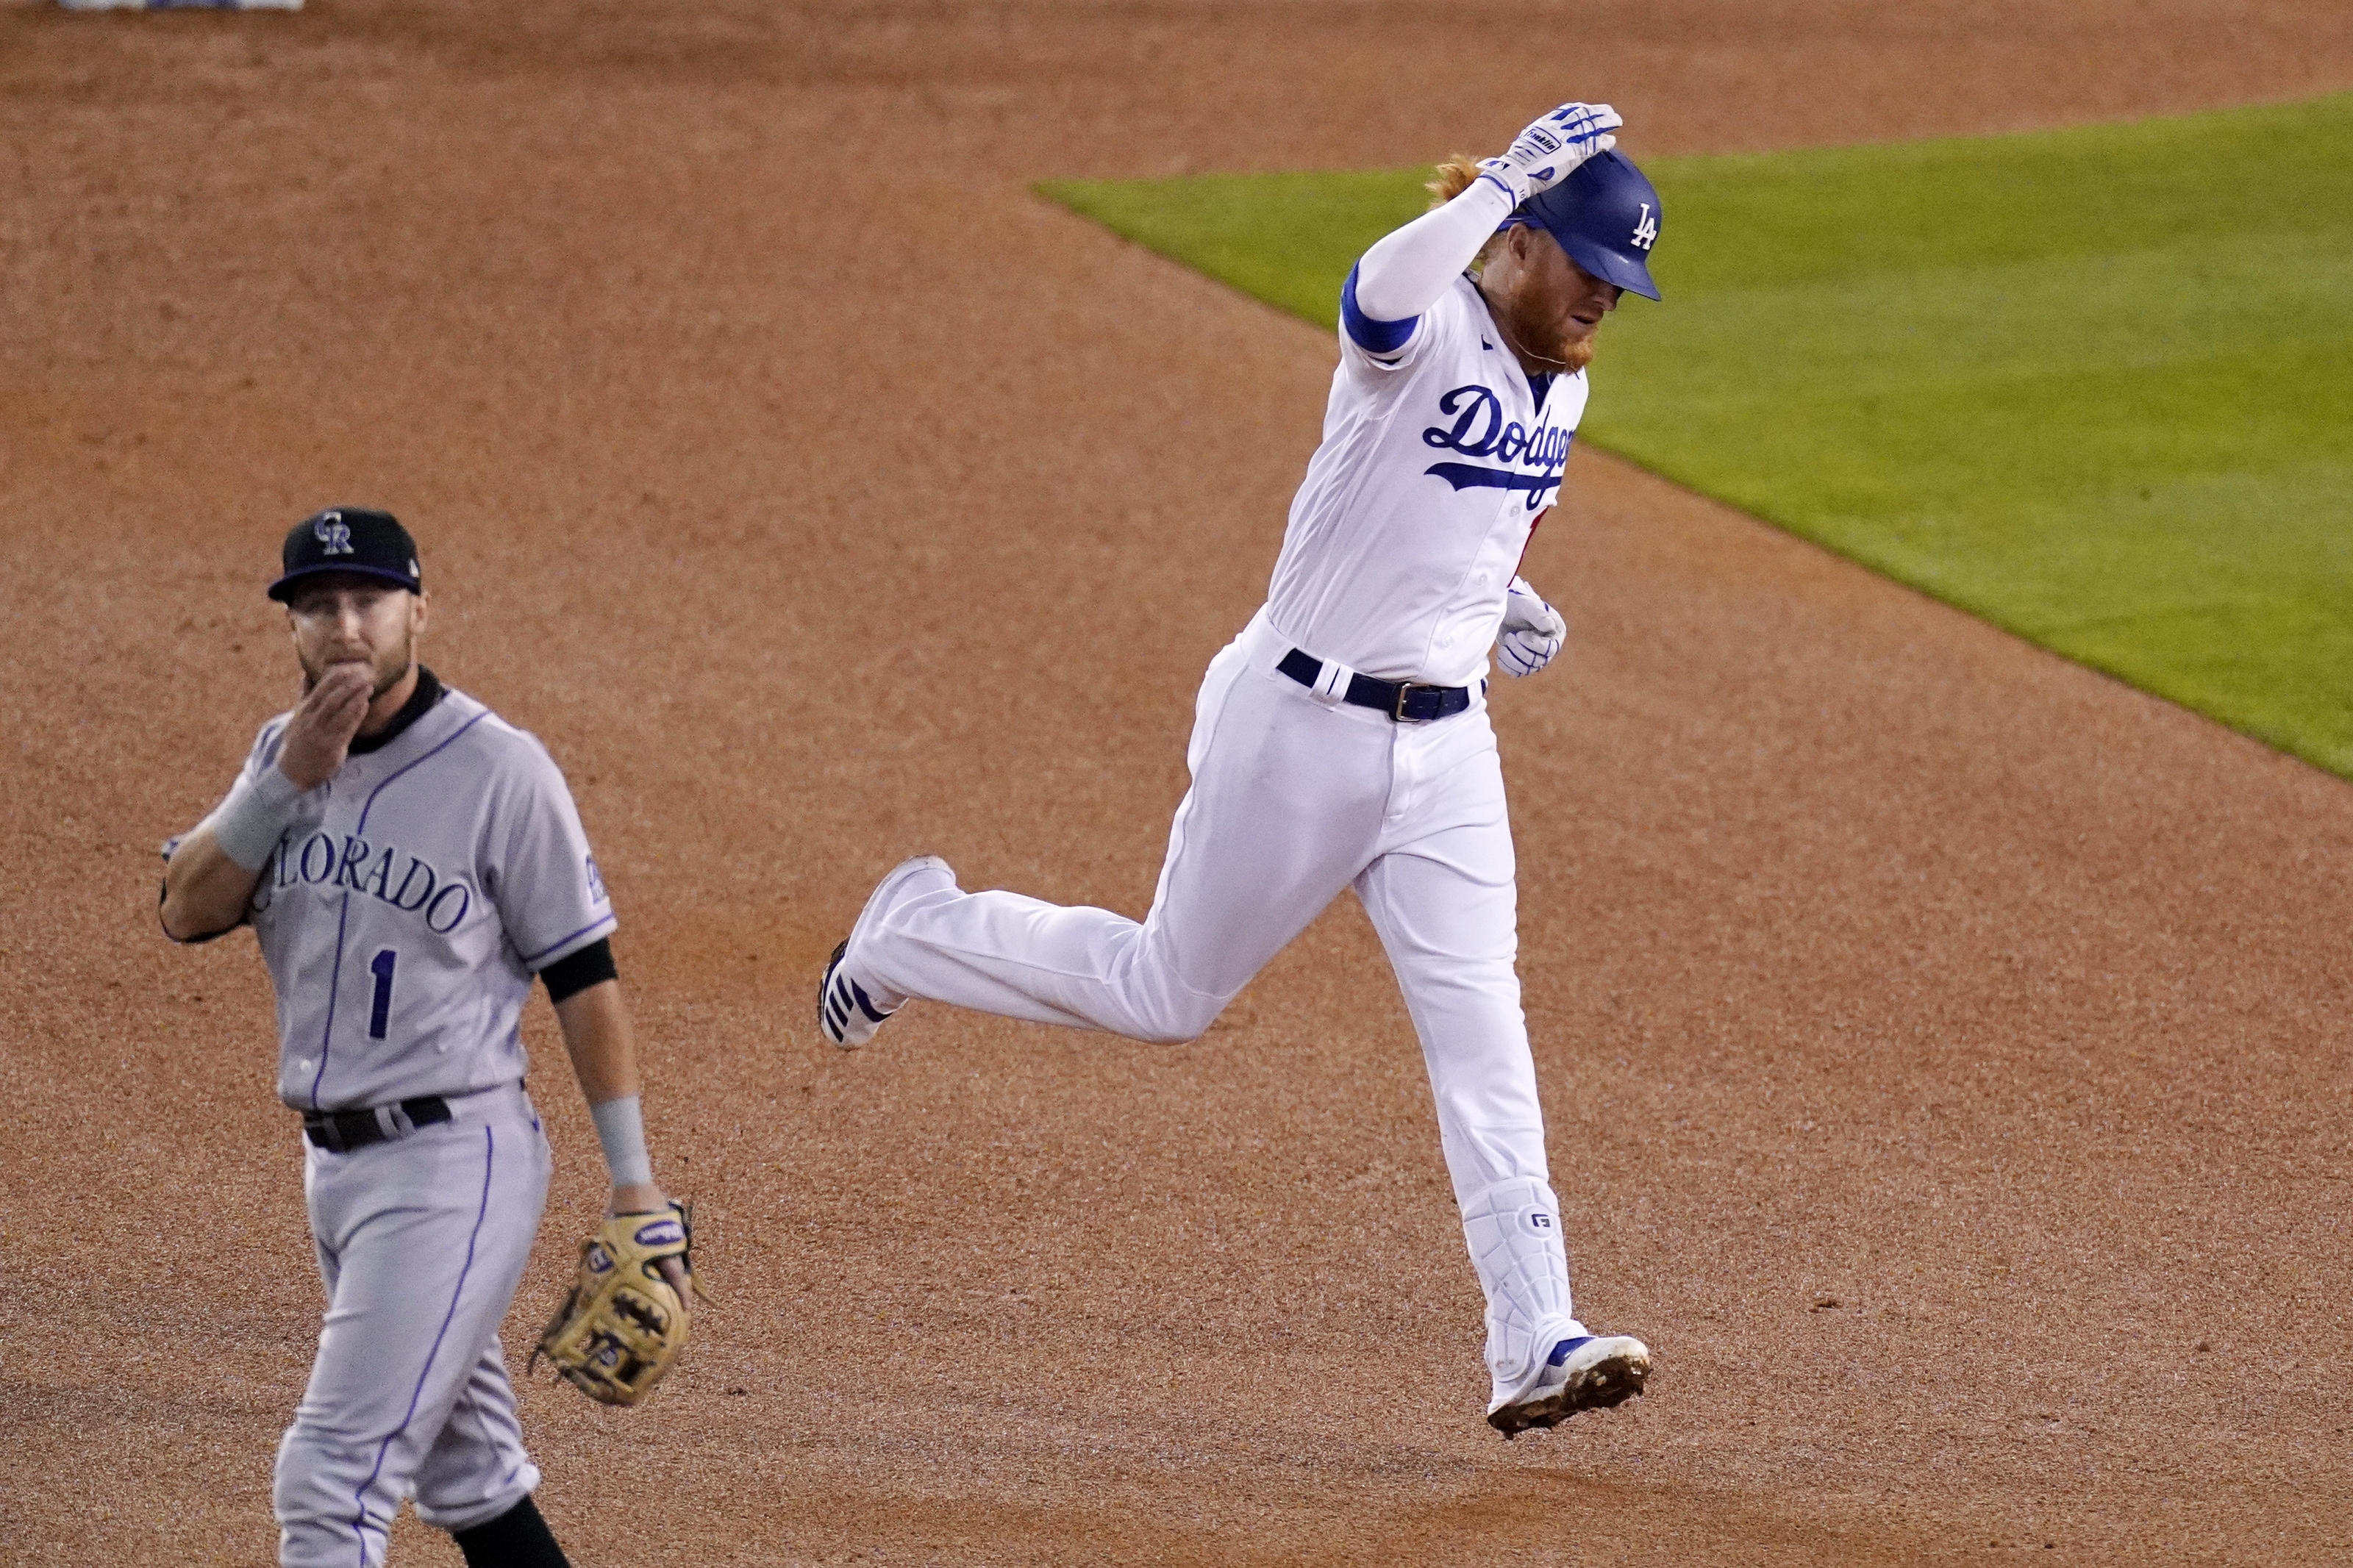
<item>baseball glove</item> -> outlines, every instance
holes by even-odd
[[[630,1407],[649,1394],[684,1347],[690,1326],[689,1302],[659,1268],[662,1259],[678,1258],[692,1290],[690,1213],[684,1205],[672,1201],[669,1212],[626,1214],[607,1218],[583,1245],[575,1283],[540,1339],[527,1371],[544,1354],[566,1380],[599,1403]]]

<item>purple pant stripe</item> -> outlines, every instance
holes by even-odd
[[[487,1212],[494,1166],[495,1144],[493,1130],[485,1126],[485,1171],[477,1216],[469,1237],[466,1257],[453,1291],[451,1301],[421,1370],[402,1423],[382,1442],[373,1468],[355,1491],[353,1528],[358,1549],[358,1568],[367,1568],[365,1494],[380,1474],[392,1444],[398,1439],[415,1415],[425,1385],[459,1301],[474,1259],[477,1243]]]

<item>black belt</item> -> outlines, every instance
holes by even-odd
[[[314,1112],[304,1115],[304,1131],[311,1143],[331,1152],[344,1152],[406,1135],[417,1128],[451,1121],[453,1116],[446,1100],[435,1095],[402,1100],[399,1104],[338,1112]]]
[[[1471,705],[1469,688],[1387,681],[1355,672],[1343,697],[1347,703],[1385,712],[1395,722],[1426,722],[1459,714]],[[1299,648],[1292,648],[1278,664],[1279,672],[1313,689],[1324,669],[1322,662]]]

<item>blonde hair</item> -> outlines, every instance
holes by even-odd
[[[1440,161],[1435,167],[1434,177],[1424,184],[1431,195],[1430,210],[1440,208],[1471,187],[1482,174],[1477,163],[1467,154],[1458,153]],[[1480,274],[1504,238],[1504,231],[1499,231],[1482,247],[1466,269],[1474,277]]]

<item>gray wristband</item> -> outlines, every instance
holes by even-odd
[[[252,780],[241,778],[210,819],[216,841],[227,856],[243,869],[258,872],[262,869],[300,808],[304,795],[273,763]]]
[[[592,1116],[614,1185],[619,1187],[651,1183],[652,1173],[643,1130],[640,1096],[629,1095],[591,1106]]]

